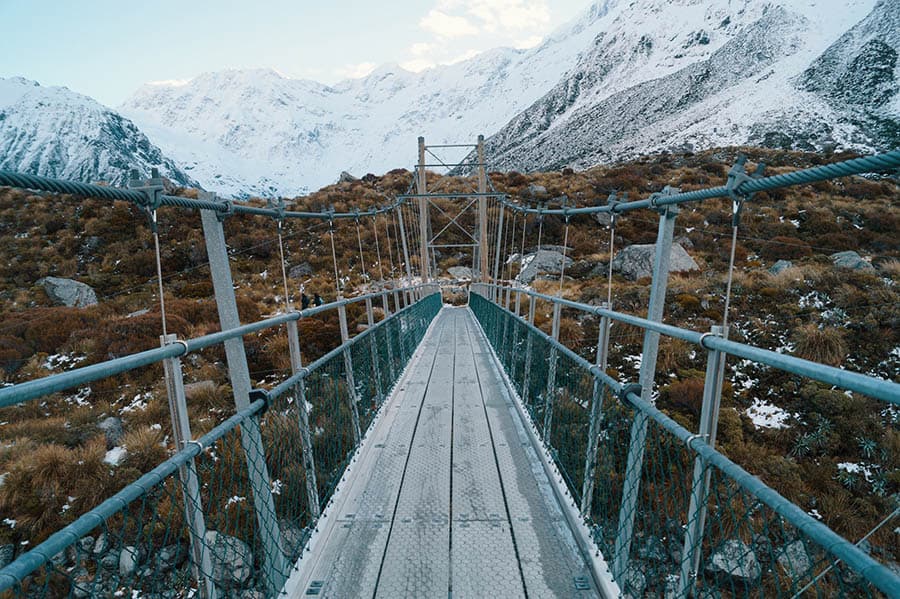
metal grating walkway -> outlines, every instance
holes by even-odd
[[[590,572],[564,516],[538,456],[479,327],[467,307],[442,309],[374,426],[311,543],[311,548],[286,587],[289,597],[373,598],[442,597],[597,597]]]

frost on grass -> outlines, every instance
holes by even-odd
[[[771,403],[761,399],[754,399],[753,404],[747,409],[745,413],[751,420],[756,428],[780,429],[789,428],[790,426],[789,422],[792,417],[790,413]]]

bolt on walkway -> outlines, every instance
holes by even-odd
[[[598,597],[592,577],[527,432],[486,341],[469,309],[445,307],[438,315],[366,441],[311,544],[310,549],[286,587],[289,597],[454,597]]]

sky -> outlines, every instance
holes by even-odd
[[[394,63],[414,71],[471,57],[476,53],[499,46],[525,48],[537,45],[542,37],[588,8],[591,0],[255,0],[154,0],[149,2],[126,0],[0,0],[0,77],[22,76],[45,85],[63,85],[115,108],[144,83],[152,81],[185,80],[204,72],[233,68],[272,68],[288,77],[313,79],[328,84],[347,78],[364,76],[383,63]]]

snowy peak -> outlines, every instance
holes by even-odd
[[[89,98],[62,87],[44,87],[35,82],[19,77],[0,79],[0,168],[46,176],[83,181],[104,181],[115,184],[125,184],[131,169],[149,173],[151,167],[158,167],[163,175],[183,186],[196,184],[143,135],[133,123]]]

